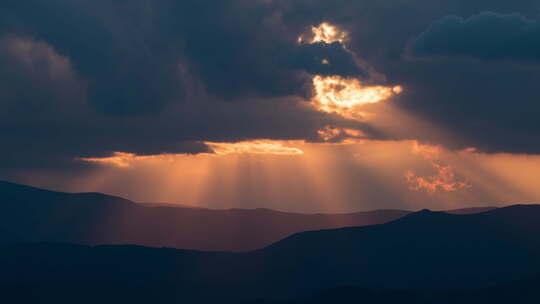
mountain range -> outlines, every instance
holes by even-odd
[[[240,253],[207,252],[132,246],[101,246],[93,247],[65,244],[7,244],[1,249],[0,262],[0,286],[12,297],[31,297],[30,303],[41,297],[48,299],[55,298],[69,300],[72,295],[87,295],[82,303],[100,301],[106,295],[108,301],[144,303],[143,299],[157,303],[246,303],[262,298],[268,303],[307,298],[320,292],[351,286],[361,300],[366,290],[387,296],[390,291],[398,291],[430,298],[435,295],[475,293],[485,296],[481,291],[536,277],[540,272],[540,220],[540,205],[528,206],[513,206],[473,215],[453,215],[439,212],[421,211],[381,225],[299,233],[268,247],[250,252]]]
[[[131,202],[99,194],[64,194],[9,184],[11,198],[10,203],[22,206],[9,216],[3,214],[0,235],[7,236],[0,249],[0,297],[7,303],[245,303],[259,304],[342,303],[537,303],[540,298],[536,292],[540,277],[540,205],[516,205],[469,214],[462,212],[455,214],[425,210],[409,213],[396,219],[373,225],[299,232],[259,249],[242,252],[201,251],[167,248],[154,248],[131,245],[111,245],[89,246],[59,239],[42,241],[39,237],[59,235],[71,237],[75,240],[89,230],[84,228],[103,216],[101,212],[122,210],[127,207],[148,210]],[[21,211],[46,201],[42,211],[49,211],[39,216],[37,210],[25,219]],[[38,221],[31,229],[16,231],[12,223],[19,219],[32,224],[30,219]],[[47,230],[49,223],[69,223],[56,226],[55,230]],[[34,235],[38,226],[47,229],[42,235]],[[104,226],[99,229],[111,229],[115,226]],[[62,231],[71,227],[80,230]]]
[[[412,212],[404,210],[381,210],[343,214],[301,214],[282,212],[266,209],[240,209],[218,210],[180,206],[174,207],[170,204],[139,204],[122,198],[96,193],[82,193],[76,194],[51,191],[0,181],[0,236],[3,229],[13,237],[30,242],[61,242],[88,245],[117,244],[134,244],[153,247],[165,247],[211,251],[248,251],[267,246],[293,234],[304,231],[381,224],[401,217]],[[492,209],[488,207],[449,211],[457,213],[474,213]]]

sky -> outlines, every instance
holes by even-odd
[[[0,9],[0,179],[68,192],[104,192],[140,202],[164,202],[211,208],[266,208],[298,212],[344,212],[379,209],[441,209],[540,202],[540,2],[531,0],[396,0],[378,1],[356,0],[159,0],[49,0],[3,0]]]

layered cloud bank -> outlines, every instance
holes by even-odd
[[[8,0],[0,3],[0,137],[3,148],[0,152],[1,177],[10,179],[45,170],[86,173],[110,164],[127,167],[133,162],[153,160],[182,155],[263,155],[308,157],[302,144],[342,150],[345,146],[384,141],[389,143],[415,141],[457,153],[473,146],[482,155],[540,154],[538,86],[540,79],[539,5],[534,1],[400,1],[314,1],[302,0],[162,1]],[[405,177],[401,167],[396,173],[405,185],[415,189],[457,189],[449,192],[474,191],[453,167],[448,170],[447,163],[428,163],[428,173],[411,167]]]

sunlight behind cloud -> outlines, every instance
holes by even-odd
[[[183,154],[169,154],[147,155],[137,155],[132,153],[118,152],[114,152],[112,156],[107,157],[85,158],[79,158],[79,160],[92,163],[96,163],[105,165],[109,165],[122,168],[127,168],[131,166],[131,164],[137,161],[158,160],[172,160],[176,157]]]
[[[312,103],[317,110],[328,113],[334,113],[349,119],[360,120],[364,120],[368,114],[361,110],[362,105],[378,103],[403,92],[400,86],[393,87],[379,86],[366,86],[359,80],[355,78],[345,78],[338,76],[322,76],[316,75],[313,79],[313,83],[315,94]]]
[[[362,81],[356,78],[348,78],[337,75],[326,76],[320,75],[313,75],[312,82],[314,90],[314,97],[312,101],[313,105],[318,111],[340,115],[347,119],[360,120],[364,120],[369,114],[359,109],[363,105],[377,103],[398,94],[402,93],[403,89],[400,85],[392,87],[380,85],[372,86],[365,85]],[[315,43],[340,43],[342,47],[354,56],[354,53],[347,49],[346,43],[349,38],[349,33],[335,25],[323,21],[320,25],[311,27],[311,33],[301,35],[298,39],[298,43],[314,44]],[[324,65],[331,64],[328,59],[324,58],[320,61]]]
[[[313,26],[310,28],[311,32],[302,34],[298,38],[298,43],[305,43],[310,44],[323,42],[329,44],[337,42],[343,44],[348,40],[348,33],[334,25],[327,22],[323,22],[317,26]]]
[[[300,155],[304,153],[301,149],[295,147],[287,146],[287,141],[261,140],[254,140],[250,141],[245,141],[232,143],[222,142],[205,142],[217,155],[238,154],[260,154],[283,155]]]
[[[343,43],[347,40],[348,34],[347,32],[341,30],[337,27],[327,22],[322,22],[318,27],[313,26],[311,29],[314,36],[310,43],[315,43],[320,42],[331,43],[336,42]]]
[[[251,140],[253,141],[230,142],[203,142],[212,149],[213,153],[202,153],[198,155],[209,155],[222,156],[232,154],[252,154],[275,155],[303,155],[304,151],[292,145],[299,145],[304,143],[301,141],[289,141],[267,140]],[[174,161],[186,154],[167,154],[145,155],[139,155],[132,153],[118,152],[114,152],[112,156],[89,158],[79,158],[78,160],[86,162],[94,163],[122,168],[127,168],[131,167],[133,163],[154,160],[165,160]]]
[[[317,131],[319,138],[326,142],[330,142],[346,144],[354,144],[361,143],[363,138],[366,138],[366,134],[360,130],[353,129],[347,128],[340,128],[331,126],[327,126],[322,129]]]
[[[99,191],[127,197],[140,201],[180,202],[186,204],[210,208],[264,207],[305,212],[340,212],[381,208],[416,208],[449,209],[470,205],[534,201],[540,196],[540,192],[532,181],[539,179],[540,157],[521,155],[495,155],[478,153],[472,149],[452,151],[439,146],[421,144],[415,141],[376,141],[360,137],[354,139],[355,132],[339,126],[330,126],[322,129],[318,136],[329,136],[322,142],[284,141],[272,141],[275,145],[264,145],[257,148],[233,148],[226,143],[217,143],[223,153],[139,155],[118,152],[108,157],[85,159],[102,165],[76,177],[60,175],[62,182],[55,188],[70,191]],[[31,177],[38,185],[51,187],[51,174],[34,173]]]

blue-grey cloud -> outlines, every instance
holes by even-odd
[[[455,16],[447,16],[435,22],[424,32],[415,39],[411,47],[412,54],[419,57],[445,56],[452,57],[456,56],[463,57],[470,57],[482,59],[526,61],[540,61],[540,21],[527,18],[518,14],[502,14],[490,12],[485,12],[466,18]]]
[[[475,146],[484,151],[540,153],[540,143],[535,140],[540,129],[537,122],[540,111],[537,100],[540,71],[497,60],[478,60],[462,62],[442,60],[407,60],[401,56],[409,41],[423,32],[429,33],[435,21],[450,15],[459,16],[458,28],[467,27],[473,18],[489,19],[495,29],[508,24],[511,31],[499,29],[490,34],[506,44],[516,27],[523,36],[535,27],[539,4],[534,0],[464,0],[378,1],[356,0],[278,0],[268,1],[234,0],[229,1],[169,0],[92,1],[88,0],[0,0],[0,156],[0,167],[17,166],[59,166],[78,157],[104,156],[116,151],[144,154],[166,153],[195,153],[207,150],[202,141],[231,141],[255,138],[314,140],[317,130],[327,125],[360,128],[371,137],[381,139],[426,139],[433,142],[439,140],[419,131],[399,135],[387,134],[368,125],[351,122],[310,109],[305,102],[311,92],[311,74],[365,77],[373,83],[371,71],[378,71],[387,84],[402,84],[406,91],[392,104],[438,124],[463,138],[451,147]],[[346,49],[339,43],[298,44],[297,37],[324,21],[330,22],[349,32]],[[487,48],[479,47],[473,52],[459,49],[435,56],[467,56],[525,61],[537,60],[534,46],[524,51],[518,42],[487,57],[482,53]],[[483,10],[496,11],[490,15],[478,14]],[[487,42],[473,41],[480,46]]]

